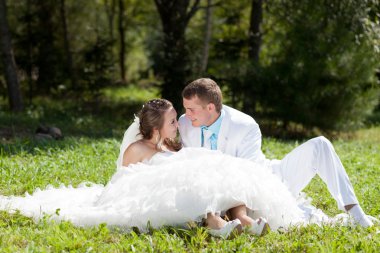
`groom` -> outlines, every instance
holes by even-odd
[[[237,110],[222,104],[222,92],[214,80],[206,78],[200,78],[187,85],[182,92],[184,106],[186,113],[180,117],[179,122],[180,136],[185,147],[203,147],[213,150],[218,150],[230,155],[251,160],[272,168],[273,172],[280,177],[296,197],[306,186],[317,173],[326,184],[329,191],[336,201],[340,210],[349,211],[357,223],[365,227],[373,226],[372,221],[366,216],[359,204],[350,181],[344,168],[330,141],[323,137],[314,138],[299,146],[289,153],[281,160],[267,160],[261,150],[261,132],[259,126],[252,117]]]

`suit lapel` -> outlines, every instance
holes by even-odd
[[[219,131],[217,145],[218,148],[216,148],[224,153],[228,144],[228,134],[227,136],[230,126],[230,119],[231,115],[229,114],[228,110],[224,105],[223,108],[224,112],[225,110],[225,114],[222,120],[221,126]]]

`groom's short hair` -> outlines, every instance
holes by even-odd
[[[207,103],[213,103],[215,106],[217,112],[220,112],[222,108],[222,93],[220,88],[214,80],[207,78],[201,78],[193,81],[186,86],[182,92],[182,97],[186,99],[190,99],[196,96],[203,102]]]

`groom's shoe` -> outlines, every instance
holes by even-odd
[[[219,237],[224,239],[228,239],[228,238],[236,233],[238,233],[242,230],[242,226],[240,221],[239,219],[235,219],[226,223],[222,228],[218,229],[209,229],[208,231],[212,236]]]
[[[370,215],[367,215],[367,219],[368,218],[374,223],[379,224],[380,222],[380,220]]]
[[[364,227],[365,228],[370,227],[374,225],[372,221],[373,219],[374,221],[378,219],[375,219],[374,217],[366,215],[360,206],[361,205],[356,205],[352,207],[348,212],[354,219],[356,223]]]
[[[374,217],[369,215],[366,215],[364,216],[359,219],[355,219],[355,222],[359,224],[365,228],[370,227],[374,225],[374,222],[379,223],[379,220]]]
[[[358,219],[354,218],[356,223],[360,225],[365,228],[373,226],[373,223],[368,217],[364,216]]]
[[[252,224],[248,229],[248,232],[255,235],[260,236],[261,236],[269,232],[270,228],[269,229],[269,225],[266,219],[261,217],[259,219],[255,220]]]

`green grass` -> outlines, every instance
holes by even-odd
[[[0,249],[4,252],[24,251],[33,252],[46,252],[69,251],[87,252],[91,249],[96,252],[116,252],[127,251],[146,252],[161,251],[165,252],[196,251],[240,251],[244,252],[259,251],[285,252],[302,251],[353,251],[375,252],[380,246],[380,234],[376,234],[377,227],[368,229],[343,227],[339,228],[311,226],[300,229],[295,229],[287,233],[279,233],[273,232],[261,238],[254,237],[244,234],[232,240],[227,241],[208,237],[204,229],[196,228],[189,231],[178,230],[170,228],[153,231],[148,234],[128,233],[103,226],[88,228],[78,228],[68,222],[58,223],[42,221],[36,223],[20,214],[11,214],[0,212]],[[71,184],[75,186],[84,181],[106,184],[115,169],[114,163],[118,152],[119,138],[105,138],[69,137],[62,141],[48,141],[42,142],[18,140],[11,144],[1,144],[1,168],[0,191],[1,195],[22,195],[25,191],[32,192],[38,187],[43,189],[50,184],[55,186]],[[371,215],[378,216],[380,208],[379,196],[380,190],[378,182],[380,175],[379,167],[380,161],[380,148],[377,142],[370,139],[334,141],[337,152],[341,157],[364,209]],[[333,200],[320,180],[316,178],[306,190],[313,198],[314,204],[332,215],[339,213]],[[273,139],[264,139],[264,150],[270,158],[280,158],[299,144],[294,141],[280,141]],[[380,131],[377,127],[368,131]]]
[[[136,113],[140,110],[142,105],[146,100],[158,97],[157,88],[151,87],[147,87],[143,89],[136,86],[131,85],[126,87],[115,87],[102,90],[103,96],[97,100],[84,102],[79,100],[61,99],[42,97],[33,98],[34,103],[26,108],[25,112],[20,114],[14,114],[2,111],[1,109],[6,107],[4,101],[0,100],[0,140],[4,142],[10,139],[21,138],[31,138],[39,125],[55,126],[61,129],[65,136],[84,136],[93,138],[116,137],[120,137],[125,129],[133,119],[132,115]]]
[[[123,131],[132,119],[131,115],[140,108],[142,98],[134,100],[123,99],[128,92],[124,91],[118,95],[120,99],[113,104],[106,100],[91,108],[89,104],[77,104],[40,100],[50,106],[38,106],[31,108],[25,114],[15,115],[0,112],[0,195],[22,195],[26,192],[32,192],[39,188],[44,189],[50,184],[57,187],[61,184],[76,186],[83,181],[106,184],[114,172],[119,145]],[[303,228],[295,228],[286,233],[272,232],[260,238],[245,233],[231,240],[223,240],[210,237],[204,228],[192,228],[188,230],[169,228],[153,230],[146,234],[124,231],[103,225],[84,228],[73,226],[69,221],[60,223],[43,220],[36,222],[17,213],[11,214],[1,211],[0,216],[0,252],[226,252],[366,252],[376,252],[380,247],[380,225],[367,229],[356,227],[320,227],[313,225]],[[336,139],[333,143],[346,168],[363,209],[369,214],[379,217],[380,211],[380,187],[378,182],[380,177],[380,126],[358,131],[354,137],[342,140]],[[340,212],[321,180],[317,178],[305,190],[313,199],[313,203],[331,216]],[[303,141],[286,141],[269,138],[264,138],[263,149],[269,158],[281,158]],[[56,125],[62,129],[65,136],[63,141],[38,141],[32,138],[34,129],[41,122]],[[154,97],[153,93],[143,95]]]

